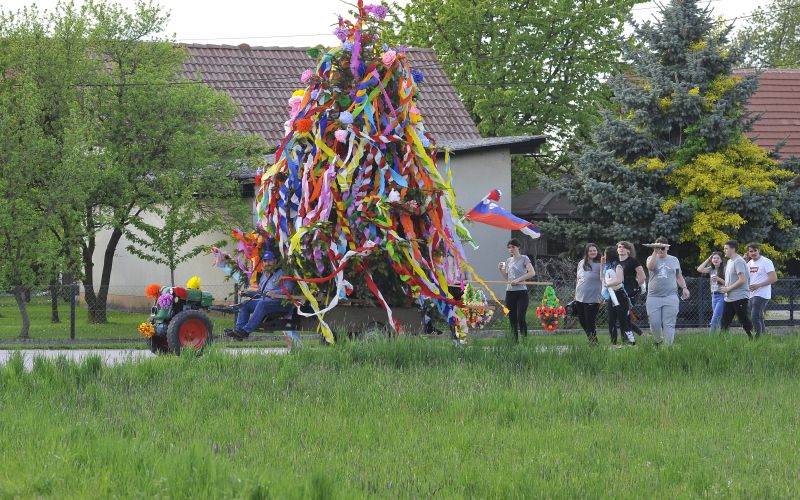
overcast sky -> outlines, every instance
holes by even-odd
[[[171,12],[168,35],[174,34],[178,41],[190,43],[204,43],[237,45],[244,42],[254,46],[309,46],[318,44],[331,45],[338,43],[331,33],[337,14],[347,14],[349,4],[336,0],[163,0],[155,2]],[[770,0],[711,0],[707,3],[714,11],[715,15],[730,19],[746,15],[759,6],[766,7]],[[648,2],[635,7],[635,17],[639,20],[651,19],[658,11],[655,2]],[[14,11],[34,2],[27,0],[1,0],[0,4],[5,11]],[[40,0],[35,3],[42,9],[52,9],[58,0]],[[135,0],[118,0],[122,5],[131,6],[135,4]],[[745,23],[740,20],[737,25]]]

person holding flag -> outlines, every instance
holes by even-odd
[[[520,332],[523,337],[527,337],[527,328],[526,315],[529,302],[528,288],[524,282],[535,276],[535,271],[531,262],[527,256],[520,253],[521,243],[516,239],[511,239],[507,245],[510,258],[497,264],[498,268],[507,283],[505,306],[509,310],[508,314],[515,341],[518,341]],[[502,194],[499,189],[493,189],[475,207],[465,214],[464,218],[510,231],[517,230],[534,239],[539,238],[541,234],[534,224],[514,215],[500,206],[499,201]]]

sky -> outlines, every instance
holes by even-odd
[[[333,45],[339,43],[331,33],[338,14],[346,14],[351,4],[336,0],[153,0],[171,13],[166,35],[173,36],[180,42],[236,45],[246,43],[252,46],[294,46]],[[706,0],[715,15],[730,19],[747,15],[756,7],[768,7],[770,0]],[[657,2],[651,1],[635,6],[634,17],[640,21],[651,19],[658,13]],[[2,0],[2,10],[15,11],[34,2],[30,0]],[[52,9],[58,0],[37,0],[36,4],[42,9]],[[124,6],[135,6],[135,0],[116,0]],[[377,0],[366,0],[366,3],[378,3]],[[735,23],[742,25],[746,20]]]

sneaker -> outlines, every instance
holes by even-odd
[[[634,335],[632,331],[629,331],[625,332],[625,337],[627,337],[628,342],[631,346],[635,346],[636,345],[636,341]]]
[[[623,345],[619,344],[612,344],[612,347],[616,349],[622,349],[623,347]]]

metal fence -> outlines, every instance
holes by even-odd
[[[91,318],[104,317],[117,329],[109,327],[109,331],[123,330],[130,331],[135,339],[137,323],[146,320],[155,300],[146,296],[145,291],[147,284],[136,285],[112,286],[108,288],[104,310],[99,305],[94,310],[82,286],[77,283],[46,286],[32,286],[19,288],[19,298],[24,302],[30,326],[30,336],[41,334],[61,338],[68,333],[70,340],[81,336],[82,325],[93,322]],[[0,293],[0,337],[13,338],[19,333],[22,323],[18,305],[18,297],[14,292],[5,291]],[[216,301],[229,303],[237,301],[238,293],[233,283],[203,286],[204,290],[212,293]]]
[[[780,278],[772,287],[772,299],[769,301],[765,315],[766,326],[780,326],[795,327],[800,326],[800,278]],[[709,326],[712,315],[711,294],[708,278],[696,278],[686,277],[686,284],[690,291],[690,299],[680,301],[677,328],[704,328]],[[569,280],[552,278],[553,286],[562,304],[565,305],[574,299],[575,282],[574,278]],[[646,298],[643,293],[635,301],[633,310],[638,319],[634,323],[643,328],[648,328],[648,323],[645,302]],[[530,290],[530,307],[535,308],[541,301],[545,286],[533,286]],[[605,325],[607,321],[606,307],[601,307],[598,317],[598,325]],[[564,326],[579,328],[574,318],[569,318]]]
[[[82,319],[90,314],[83,289],[78,285],[69,284],[50,287],[29,287],[24,298],[29,312],[31,327],[38,326],[49,331],[49,325],[58,322],[66,329],[68,324],[69,338],[76,338],[76,316]],[[800,327],[800,278],[781,278],[772,287],[772,298],[768,303],[765,319],[768,326]],[[685,278],[691,293],[691,299],[680,302],[677,326],[681,328],[707,328],[712,315],[710,288],[708,278]],[[154,301],[144,295],[146,285],[113,286],[108,290],[107,310],[110,315],[121,312],[135,313],[126,316],[125,321],[144,321]],[[563,266],[537,263],[537,279],[552,282],[558,296],[564,306],[573,300],[575,287],[574,272],[570,264]],[[7,331],[3,336],[10,337],[15,336],[21,323],[15,297],[9,293],[0,293],[0,327]],[[212,293],[216,301],[235,302],[238,295],[232,283],[208,286],[204,285],[203,289]],[[645,329],[648,325],[644,296],[639,296],[635,302],[634,311],[637,317],[636,324]],[[545,285],[530,286],[530,311],[534,310],[541,301]],[[496,314],[488,329],[502,328],[506,321],[502,314]],[[560,326],[567,329],[579,327],[575,318],[568,317]],[[598,323],[601,327],[607,323],[606,307],[600,307]],[[529,321],[529,329],[538,327]],[[135,331],[135,325],[130,329]]]

